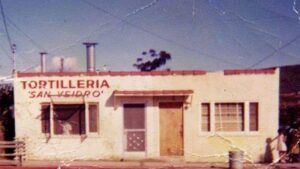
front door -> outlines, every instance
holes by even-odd
[[[179,102],[165,102],[159,104],[160,114],[160,155],[163,156],[182,156],[183,154],[183,103]]]
[[[143,104],[125,104],[124,107],[124,124],[125,144],[125,151],[130,152],[144,152],[145,150],[145,105]]]

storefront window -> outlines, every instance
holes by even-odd
[[[54,134],[59,135],[76,135],[85,134],[85,117],[84,112],[85,114],[85,108],[84,104],[72,104],[64,105],[66,104],[62,104],[60,105],[53,105],[54,121]]]
[[[216,103],[215,106],[215,130],[218,131],[243,131],[244,129],[244,107],[243,103]]]
[[[98,111],[99,113],[98,104],[96,103],[88,103],[88,110],[89,111],[85,112],[85,104],[56,104],[46,103],[41,105],[41,132],[46,134],[63,135],[85,135],[87,127],[89,129],[89,133],[97,133],[99,126],[98,122],[99,120]],[[88,114],[89,123],[87,125],[86,120]],[[52,113],[53,119],[50,118]],[[51,131],[51,127],[53,127],[53,131]],[[52,112],[51,109],[51,104],[52,106]]]

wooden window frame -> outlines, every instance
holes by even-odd
[[[219,131],[217,128],[217,121],[216,119],[214,124],[215,126],[215,130],[219,132],[244,132],[245,130],[245,106],[243,102],[217,102],[219,103],[215,103],[215,119],[219,118],[220,119],[219,122],[221,126]],[[236,124],[238,129],[238,125],[240,125],[241,129],[242,130],[229,130],[225,128],[224,130],[223,125],[227,125],[229,124]],[[239,112],[240,114],[240,108],[242,109],[241,114],[241,121],[239,121],[240,119]],[[217,109],[219,113],[217,118],[217,113]],[[234,119],[234,117],[235,115],[236,119]]]
[[[253,135],[259,134],[260,128],[260,124],[259,126],[260,120],[260,109],[261,105],[260,102],[256,101],[232,101],[228,102],[224,101],[202,101],[204,102],[200,102],[199,110],[200,112],[198,118],[200,122],[199,128],[198,128],[200,137],[202,135],[207,135],[215,132],[225,134],[231,135],[248,134]],[[243,122],[243,130],[235,131],[221,131],[216,129],[216,115],[217,111],[216,110],[216,104],[220,104],[223,103],[227,103],[242,104],[243,112],[242,118]],[[204,104],[210,104],[209,109],[210,117],[209,121],[210,125],[209,126],[210,130],[206,131],[202,129],[202,119],[203,121],[202,114],[202,105]],[[257,124],[256,130],[253,130],[250,125],[251,125],[251,107],[250,109],[251,104],[255,104],[257,105],[256,122],[256,126]]]
[[[87,129],[86,130],[89,135],[99,135],[100,131],[100,110],[99,103],[97,102],[90,102],[86,103],[86,114],[85,112],[87,123],[86,121],[87,126],[86,124]],[[96,132],[90,132],[90,115],[89,106],[91,105],[95,105],[97,106],[97,110],[96,113],[97,111],[96,117],[97,121],[96,122],[97,128],[96,126],[97,130]]]
[[[201,116],[200,114],[201,118],[201,131],[204,132],[210,132],[211,130],[211,108],[210,103],[204,102],[205,103],[201,103]],[[207,130],[204,130],[203,125],[204,120],[203,115],[203,109],[204,107],[202,106],[207,106],[208,110],[207,115],[207,121],[204,123],[208,123],[206,124],[207,126]]]
[[[249,131],[251,132],[255,132],[259,131],[259,103],[257,102],[249,102],[249,125],[248,123],[249,127]],[[251,117],[252,113],[251,109],[251,105],[255,105],[256,106],[255,109],[255,117],[256,115],[255,121],[254,123],[256,124],[255,129],[251,129],[251,123],[252,123],[251,119],[252,121]]]
[[[42,106],[47,105],[51,106],[50,107],[50,123],[48,131],[51,131],[49,132],[43,132],[42,127],[43,127],[42,124],[41,125],[41,130],[39,131],[47,137],[45,138],[49,138],[53,136],[56,137],[86,137],[87,135],[90,136],[99,136],[100,130],[100,121],[99,117],[100,115],[99,110],[100,110],[98,102],[94,102],[78,103],[74,102],[68,103],[54,103],[56,104],[49,102],[44,102],[40,104],[41,108],[40,110],[41,112],[41,117],[42,115]],[[75,104],[79,104],[77,105],[83,104],[85,107],[84,111],[85,125],[85,132],[81,134],[74,134],[70,135],[56,134],[54,132],[54,115],[53,106],[56,105],[64,105],[62,104],[66,105]],[[97,132],[89,132],[89,111],[88,106],[92,104],[93,105],[97,105]],[[42,123],[42,116],[41,118],[41,123]]]

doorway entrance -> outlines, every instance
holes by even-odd
[[[159,103],[160,117],[160,155],[163,156],[183,156],[183,103],[181,102],[161,102],[163,103]]]
[[[145,105],[143,104],[124,104],[124,122],[125,146],[125,151],[128,152],[144,152],[145,150]]]

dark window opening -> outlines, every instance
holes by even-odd
[[[85,105],[83,104],[55,104],[53,105],[54,127],[54,134],[59,135],[80,135],[85,134]]]
[[[50,105],[48,104],[42,104],[41,107],[41,125],[42,133],[47,134],[51,133],[50,132]]]
[[[250,131],[258,131],[258,103],[250,103],[250,125],[249,127]]]

